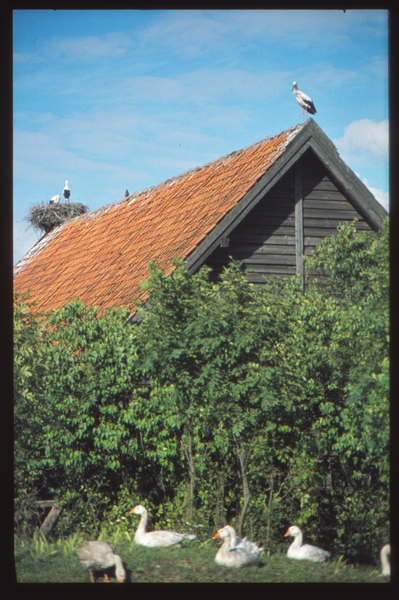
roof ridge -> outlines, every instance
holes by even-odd
[[[76,216],[55,227],[50,231],[42,236],[37,242],[14,267],[14,275],[18,272],[40,251],[43,246],[47,245],[50,239],[58,235],[64,228],[77,221],[82,220],[88,217],[92,218],[105,213],[109,210],[126,203],[127,206],[138,198],[148,196],[155,191],[163,187],[172,185],[186,178],[195,173],[225,162],[233,157],[246,152],[280,137],[285,136],[284,145],[288,144],[292,138],[304,125],[299,124],[288,129],[259,140],[243,148],[236,150],[196,167],[194,167],[180,174],[165,180],[158,184],[133,193],[127,197],[122,199],[102,206],[96,209],[87,211],[85,214]]]
[[[230,157],[246,152],[251,149],[263,144],[283,135],[291,133],[303,127],[303,123],[287,129],[259,140],[243,148],[236,150],[196,167],[194,167],[180,174],[167,179],[153,186],[134,192],[127,197],[122,199],[105,205],[97,209],[87,211],[85,214],[74,218],[65,223],[66,224],[87,216],[92,216],[98,212],[103,212],[117,205],[125,202],[129,203],[139,197],[144,195],[147,196],[151,193],[167,185],[171,185],[189,176],[194,173],[218,164],[223,162]]]
[[[196,167],[194,167],[183,173],[166,180],[158,185],[147,189],[151,189],[161,187],[167,183],[177,181],[193,173],[217,164],[224,161],[228,158],[247,151],[255,147],[273,139],[290,132],[300,126],[296,126],[288,129],[276,134],[269,136],[242,148],[231,152],[218,158],[208,162]],[[144,190],[141,192],[133,192],[135,193],[141,194],[148,190]]]

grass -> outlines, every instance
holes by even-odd
[[[125,566],[128,583],[186,583],[193,582],[214,583],[255,582],[259,583],[286,582],[325,582],[380,583],[389,582],[390,577],[378,577],[379,569],[368,566],[347,564],[339,558],[320,564],[303,561],[290,560],[283,554],[262,555],[260,565],[235,569],[219,566],[213,560],[220,544],[215,540],[201,546],[198,541],[184,543],[183,547],[152,549],[135,545],[131,535],[127,533],[101,538],[112,544],[115,552],[121,556]],[[83,541],[83,535],[76,534],[67,538],[49,542],[42,536],[36,536],[27,542],[15,539],[15,564],[18,582],[43,583],[90,582],[89,572],[81,566],[76,551]],[[108,573],[112,581],[116,582],[114,572],[111,568]],[[98,573],[98,581],[102,583],[103,573]]]

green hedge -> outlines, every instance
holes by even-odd
[[[325,239],[306,262],[308,280],[303,294],[299,280],[272,280],[261,290],[246,282],[241,263],[231,263],[217,283],[210,283],[206,267],[191,277],[180,261],[168,278],[151,263],[148,280],[142,284],[149,294],[147,306],[140,309],[141,322],[126,322],[130,311],[112,309],[101,315],[78,299],[42,319],[32,316],[28,298],[15,298],[15,531],[29,535],[39,521],[32,518],[33,498],[57,498],[63,508],[55,533],[68,534],[79,528],[96,535],[102,526],[132,519],[126,512],[139,501],[151,510],[152,526],[196,531],[204,540],[227,522],[272,550],[276,547],[289,524],[297,523],[313,541],[347,556],[371,561],[381,545],[389,540],[389,316],[388,219],[381,234],[356,232],[354,225],[340,226],[337,236]],[[318,282],[314,273],[324,273],[323,281]]]

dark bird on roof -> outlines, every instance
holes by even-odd
[[[306,112],[306,120],[308,113],[314,115],[317,111],[311,98],[297,88],[297,83],[293,82],[292,92],[295,93],[297,103],[301,106],[302,110],[303,121],[304,123],[304,108]]]
[[[126,188],[125,194],[125,198],[127,198],[129,196],[129,192]]]
[[[66,200],[69,200],[70,194],[70,190],[68,185],[68,181],[66,179],[65,186],[63,192],[64,196]]]
[[[60,197],[57,193],[57,195],[53,196],[49,202],[50,205],[54,204],[58,204],[60,201]]]

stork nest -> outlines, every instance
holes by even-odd
[[[75,217],[85,214],[89,208],[81,203],[50,204],[39,203],[30,207],[28,216],[25,218],[35,230],[42,230],[47,233],[56,227]]]

